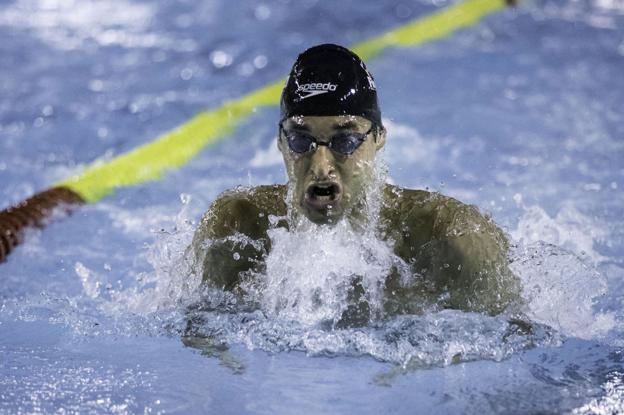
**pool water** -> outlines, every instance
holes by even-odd
[[[319,234],[272,233],[276,248],[266,280],[291,275],[291,292],[321,292],[327,309],[300,308],[276,314],[238,308],[225,293],[202,291],[184,255],[198,221],[211,202],[225,189],[286,181],[276,142],[278,108],[260,109],[231,135],[160,181],[126,189],[53,222],[44,230],[30,230],[25,241],[0,268],[0,413],[539,413],[624,414],[624,104],[624,3],[620,0],[536,0],[488,17],[478,25],[419,48],[393,48],[367,63],[378,86],[388,138],[383,154],[390,182],[406,187],[432,189],[478,206],[504,228],[514,245],[510,253],[513,270],[523,280],[526,313],[535,324],[531,334],[509,324],[509,316],[491,317],[451,310],[397,318],[365,327],[330,330],[316,323],[335,311],[341,297],[329,273],[364,273],[373,281],[392,260],[389,247],[372,237],[356,238],[349,229],[324,230]],[[450,4],[446,1],[327,2],[310,0],[249,2],[16,0],[0,2],[0,136],[0,209],[83,170],[93,160],[107,161],[178,126],[197,113],[254,90],[285,75],[299,52],[322,41],[350,45]],[[312,264],[304,251],[318,262],[321,280],[304,280]]]

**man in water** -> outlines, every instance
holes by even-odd
[[[508,242],[499,228],[474,207],[434,192],[406,189],[383,183],[375,187],[375,156],[385,143],[386,135],[378,105],[375,82],[362,61],[348,49],[332,44],[311,47],[299,56],[292,69],[282,94],[278,146],[283,156],[288,178],[287,185],[272,185],[225,192],[213,204],[201,222],[193,240],[193,250],[204,281],[210,285],[244,295],[241,280],[264,272],[265,259],[272,249],[268,230],[277,227],[291,228],[294,222],[304,220],[326,228],[346,220],[355,231],[373,225],[377,236],[391,244],[395,255],[401,258],[415,277],[411,283],[406,284],[396,270],[384,278],[384,314],[418,313],[431,308],[449,308],[498,314],[516,303],[519,293],[519,281],[509,270],[507,258]],[[371,208],[371,194],[377,192],[379,202],[376,210]],[[355,305],[354,313],[366,314],[366,305]],[[353,282],[355,303],[359,297],[357,282]]]

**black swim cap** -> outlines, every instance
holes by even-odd
[[[382,127],[381,115],[378,104],[375,84],[373,78],[360,58],[348,49],[334,44],[322,44],[308,49],[299,55],[292,68],[281,97],[281,120],[297,115],[324,116],[349,115],[361,116]]]

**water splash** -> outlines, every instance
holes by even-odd
[[[607,294],[607,280],[592,266],[583,261],[582,258],[569,251],[557,246],[543,242],[538,242],[528,245],[519,244],[511,253],[511,270],[523,280],[523,296],[527,302],[527,315],[536,321],[547,324],[568,335],[589,339],[602,337],[618,325],[613,313],[604,313],[594,309],[597,299]]]
[[[517,202],[524,207],[525,212],[521,217],[516,228],[511,234],[517,245],[510,254],[512,270],[522,279],[524,287],[523,295],[527,301],[527,314],[535,320],[553,327],[567,335],[590,339],[604,339],[609,332],[620,328],[621,324],[613,312],[605,312],[599,309],[598,302],[609,295],[608,279],[598,271],[597,266],[607,260],[596,247],[596,243],[607,237],[609,233],[606,225],[586,216],[570,203],[564,203],[557,213],[551,216],[540,206],[523,206],[521,197],[517,194]]]
[[[560,334],[587,337],[601,336],[613,327],[613,316],[594,312],[594,297],[605,293],[604,279],[580,258],[562,248],[544,243],[517,246],[512,254],[514,271],[523,279],[529,320],[509,315],[491,316],[454,310],[430,311],[423,315],[383,316],[384,280],[392,270],[398,270],[407,284],[412,277],[406,264],[392,252],[392,241],[382,241],[375,232],[380,205],[379,194],[369,190],[365,205],[372,220],[362,228],[343,220],[333,226],[316,225],[291,215],[290,220],[297,219],[291,230],[275,227],[269,230],[272,248],[265,260],[267,268],[242,282],[247,294],[243,299],[232,293],[203,287],[187,250],[194,234],[194,224],[188,219],[189,197],[182,195],[182,208],[166,229],[157,230],[155,242],[146,255],[155,270],[138,275],[136,282],[125,287],[110,287],[104,277],[80,262],[75,264],[75,272],[80,278],[87,298],[44,299],[44,307],[34,304],[11,308],[21,313],[20,319],[46,320],[71,327],[76,336],[150,334],[181,334],[186,344],[242,344],[250,348],[275,352],[296,350],[315,356],[368,356],[406,368],[430,367],[480,359],[502,360],[519,351],[536,346],[559,345],[561,340]],[[385,173],[383,169],[376,172],[376,187],[382,182]],[[368,305],[366,311],[356,306],[361,303]]]
[[[147,259],[153,267],[155,271],[141,274],[137,286],[132,289],[119,292],[113,304],[122,304],[131,312],[144,315],[162,310],[172,310],[184,305],[196,298],[201,282],[201,276],[196,273],[192,258],[188,250],[193,236],[195,225],[189,218],[188,211],[191,200],[190,195],[181,194],[182,209],[173,219],[173,226],[169,229],[162,228],[156,232],[158,236],[147,255]]]
[[[252,300],[258,302],[267,315],[293,320],[309,326],[315,326],[324,322],[333,325],[339,322],[349,307],[366,303],[371,316],[382,314],[385,278],[393,268],[407,270],[407,265],[392,252],[392,247],[369,232],[362,234],[353,230],[347,221],[342,221],[333,227],[313,225],[290,232],[282,228],[270,230],[272,249],[266,260],[266,273],[254,275],[244,286],[251,294]]]
[[[607,259],[599,253],[595,247],[595,242],[608,237],[608,230],[604,224],[598,223],[584,215],[570,202],[566,202],[554,216],[550,216],[544,209],[538,206],[524,207],[525,211],[521,217],[517,226],[511,233],[513,239],[521,243],[528,244],[543,241],[580,254],[589,256],[590,260],[597,264]],[[521,197],[517,195],[518,200],[521,204]]]
[[[394,270],[398,270],[407,280],[409,273],[408,265],[394,254],[391,241],[381,241],[376,233],[381,205],[382,191],[388,171],[380,156],[372,167],[361,202],[357,207],[361,215],[350,215],[350,219],[343,218],[331,226],[314,224],[301,215],[293,206],[293,186],[289,186],[287,196],[289,228],[272,228],[268,233],[271,243],[271,252],[265,257],[266,269],[260,273],[253,273],[241,284],[247,293],[249,302],[259,304],[261,309],[269,315],[295,321],[310,326],[326,324],[332,327],[344,320],[358,320],[360,324],[365,324],[372,318],[382,316],[385,278]]]
[[[224,303],[222,307],[207,311],[197,310],[189,314],[189,319],[193,321],[192,329],[186,332],[187,339],[210,339],[211,344],[242,344],[251,349],[262,349],[270,352],[301,351],[310,356],[369,356],[381,361],[397,364],[404,368],[425,368],[435,366],[445,366],[462,362],[486,359],[500,361],[519,351],[538,346],[554,346],[560,344],[561,338],[548,326],[527,323],[504,316],[492,317],[476,313],[467,313],[456,310],[446,310],[421,316],[405,315],[359,328],[333,329],[314,327],[295,321],[267,315],[261,311],[230,313],[224,311],[229,307]]]
[[[241,299],[234,294],[215,289],[204,290],[202,299],[188,309],[186,326],[184,332],[185,343],[195,345],[243,344],[249,348],[274,352],[300,350],[312,356],[368,356],[406,368],[428,367],[482,359],[501,360],[520,350],[532,347],[559,344],[561,338],[548,326],[532,323],[509,315],[491,316],[452,310],[389,317],[383,313],[384,285],[386,277],[394,270],[399,272],[405,284],[414,278],[407,264],[393,253],[392,241],[382,241],[376,233],[381,203],[381,190],[386,174],[385,167],[381,163],[375,170],[373,185],[366,191],[365,216],[372,219],[363,224],[342,220],[332,226],[314,224],[289,211],[290,228],[270,228],[271,252],[265,257],[266,269],[249,275],[242,285],[247,295]]]
[[[603,415],[624,413],[624,374],[620,371],[615,371],[609,374],[608,374],[606,382],[602,385],[604,396],[594,399],[590,402],[576,409],[571,413],[574,415]]]

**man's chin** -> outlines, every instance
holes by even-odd
[[[338,206],[316,207],[308,206],[304,203],[302,207],[302,212],[307,219],[314,223],[318,225],[333,224],[337,223],[343,216],[343,212]]]

